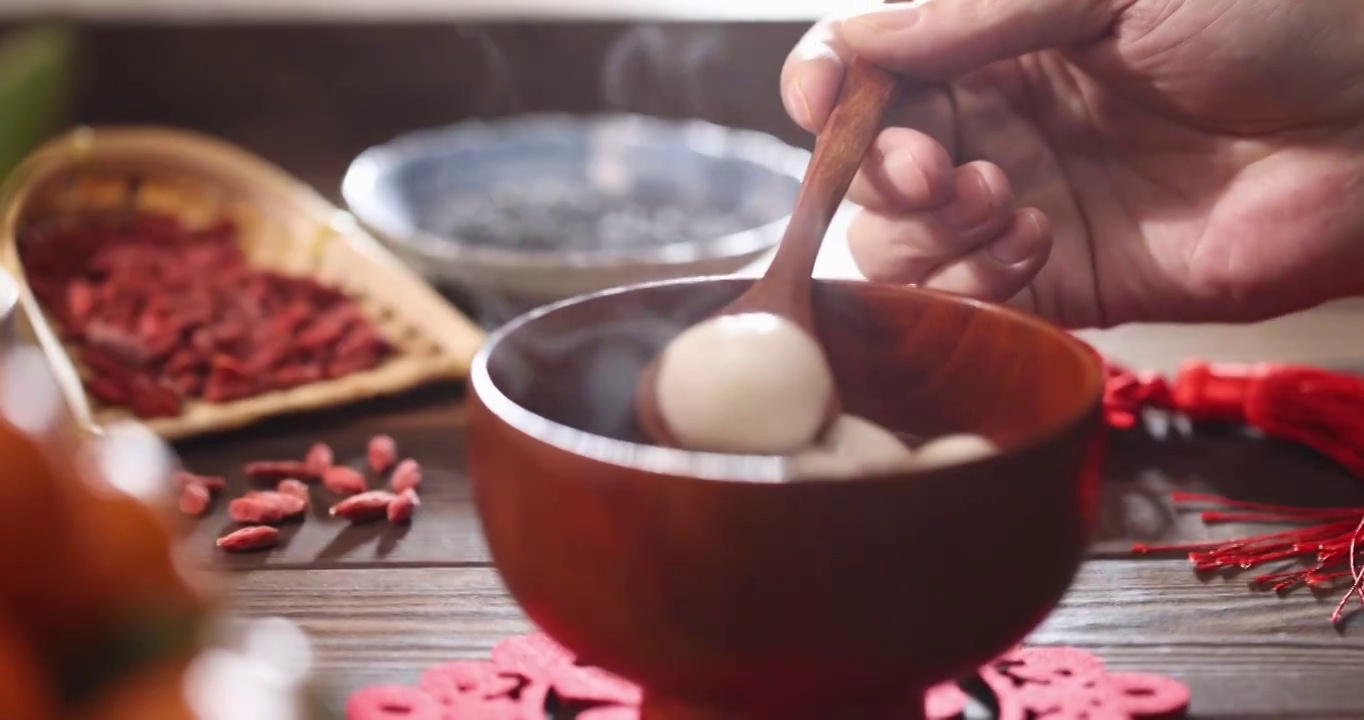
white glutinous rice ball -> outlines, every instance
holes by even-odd
[[[857,464],[864,473],[886,472],[909,469],[915,459],[915,453],[890,431],[872,422],[859,417],[845,414],[839,417],[830,427],[821,445],[837,455],[848,458]]]
[[[916,469],[926,469],[970,462],[995,454],[999,450],[991,441],[981,435],[964,433],[944,436],[931,440],[916,451],[914,464]]]
[[[852,458],[834,453],[822,446],[814,446],[787,458],[785,477],[788,480],[837,479],[852,479],[864,473],[862,467]]]
[[[847,479],[863,475],[910,470],[914,467],[915,455],[897,436],[873,422],[851,415],[842,415],[833,422],[818,444],[788,459],[787,477],[794,480],[822,478]]]
[[[831,372],[818,342],[797,325],[768,312],[718,316],[689,328],[669,344],[661,356],[656,378],[660,414],[678,443],[689,450],[744,454],[792,454],[810,445],[822,428],[834,389]]]

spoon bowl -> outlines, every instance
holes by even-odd
[[[651,445],[640,429],[634,403],[635,378],[675,335],[739,297],[754,281],[738,278],[708,278],[628,287],[545,307],[506,325],[489,339],[473,363],[469,468],[484,534],[507,588],[535,623],[585,660],[637,682],[645,689],[646,719],[913,718],[922,713],[924,689],[987,661],[1023,639],[1059,601],[1079,564],[1095,510],[1102,373],[1097,357],[1084,344],[1044,321],[1012,311],[932,291],[851,282],[815,281],[812,312],[847,410],[900,433],[924,437],[960,432],[983,433],[1002,449],[994,457],[906,474],[784,482],[783,458],[694,453]]]

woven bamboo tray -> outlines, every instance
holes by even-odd
[[[27,223],[56,214],[132,209],[173,214],[195,226],[226,216],[238,222],[245,254],[256,265],[293,274],[310,276],[346,291],[399,352],[371,370],[222,404],[190,399],[180,416],[141,421],[164,438],[172,440],[242,427],[269,417],[335,406],[407,390],[430,381],[463,378],[484,333],[360,228],[354,220],[305,185],[261,159],[224,142],[189,132],[156,127],[79,129],[39,148],[16,169],[0,192],[0,260],[19,280],[29,333],[47,354],[74,414],[91,431],[114,422],[137,419],[126,408],[104,406],[85,392],[80,377],[83,370],[63,343],[26,282],[18,249],[18,233]]]

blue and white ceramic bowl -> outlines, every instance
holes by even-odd
[[[393,251],[433,281],[461,287],[478,299],[501,298],[538,304],[626,284],[687,276],[727,274],[749,265],[779,241],[810,155],[770,136],[696,121],[677,121],[630,115],[599,116],[531,115],[490,122],[471,122],[409,134],[363,152],[350,166],[341,190],[353,213],[385,239]]]

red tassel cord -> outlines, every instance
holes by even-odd
[[[1364,377],[1301,366],[1268,364],[1234,365],[1190,361],[1180,368],[1171,383],[1154,374],[1138,374],[1110,364],[1106,366],[1105,411],[1109,425],[1122,430],[1136,425],[1144,407],[1185,415],[1192,420],[1242,424],[1258,429],[1266,436],[1299,443],[1326,455],[1360,478],[1364,476]],[[1247,538],[1176,545],[1134,545],[1136,554],[1185,552],[1198,571],[1256,568],[1276,561],[1309,560],[1310,567],[1258,575],[1253,582],[1260,588],[1281,592],[1304,586],[1314,589],[1331,589],[1348,583],[1349,588],[1330,617],[1337,624],[1352,597],[1364,604],[1364,508],[1299,508],[1243,502],[1192,493],[1174,493],[1171,498],[1179,509],[1200,510],[1203,522],[1260,522],[1300,525],[1294,529]]]
[[[1251,365],[1214,364],[1192,360],[1180,368],[1171,384],[1154,374],[1139,374],[1108,364],[1105,402],[1109,423],[1120,428],[1133,427],[1143,406],[1175,412],[1194,420],[1247,424],[1268,436],[1304,444],[1333,459],[1354,474],[1364,478],[1364,377],[1301,366],[1262,363]]]

